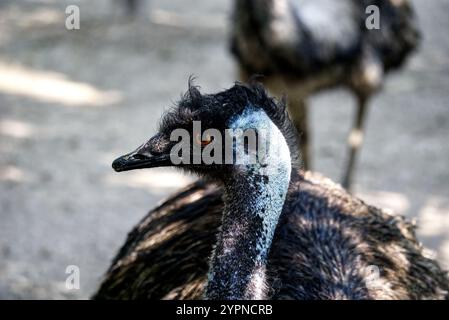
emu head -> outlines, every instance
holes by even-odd
[[[251,137],[243,137],[243,150],[236,145],[236,141],[231,139],[231,144],[227,143],[230,129],[243,131],[249,129],[254,129],[256,140],[256,146],[260,146],[263,141],[259,139],[260,129],[268,122],[278,129],[280,139],[285,139],[292,150],[296,150],[296,132],[287,115],[284,103],[279,103],[275,100],[267,96],[262,86],[258,84],[247,86],[238,83],[231,88],[216,94],[210,94],[202,95],[197,88],[189,84],[189,88],[178,104],[163,116],[160,123],[158,132],[152,138],[132,152],[120,157],[113,162],[112,166],[117,171],[124,171],[136,169],[167,166],[179,167],[189,171],[215,179],[222,180],[231,172],[248,169],[248,158],[254,154],[249,142]],[[239,163],[236,155],[240,152],[244,157],[243,163]],[[250,159],[255,159],[256,165],[260,165],[260,160],[257,156]],[[292,152],[293,160],[297,159],[296,153]],[[278,141],[271,141],[272,145],[276,145]]]

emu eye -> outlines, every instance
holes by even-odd
[[[209,144],[213,141],[213,139],[210,135],[206,135],[205,139],[203,141],[200,133],[198,133],[197,135],[196,133],[195,139],[196,143],[201,144],[199,145],[205,146]]]

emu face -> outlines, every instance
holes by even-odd
[[[213,95],[201,95],[197,88],[191,86],[176,107],[164,115],[160,123],[158,133],[134,151],[116,159],[111,166],[117,171],[124,171],[136,169],[167,166],[176,166],[198,174],[221,180],[228,175],[231,171],[255,168],[249,164],[260,166],[262,158],[253,147],[266,142],[262,138],[273,141],[273,131],[280,132],[272,129],[269,137],[259,134],[258,128],[271,128],[276,127],[258,102],[260,91],[240,85],[237,85],[230,89]],[[243,147],[236,142],[238,138],[234,135],[240,129],[240,137]],[[261,101],[265,103],[275,103],[264,95]],[[255,130],[253,135],[247,135],[247,129]],[[277,134],[276,139],[283,139],[282,134]]]

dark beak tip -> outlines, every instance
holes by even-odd
[[[152,155],[147,152],[141,152],[140,148],[135,151],[119,157],[112,162],[112,167],[116,172],[120,172],[138,169],[151,168],[156,167],[167,166],[171,166],[170,159],[168,155]]]
[[[117,172],[121,172],[123,169],[123,161],[122,157],[120,157],[113,161],[112,166],[113,169]]]

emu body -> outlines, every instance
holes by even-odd
[[[299,209],[296,214],[287,214],[288,208],[284,208],[277,227],[268,259],[267,282],[270,299],[446,299],[449,288],[447,273],[441,269],[436,261],[424,255],[423,250],[415,235],[415,226],[404,218],[368,205],[350,195],[331,180],[311,172],[300,172],[295,176],[299,179],[290,189],[291,196],[298,196]],[[210,256],[220,228],[223,207],[222,190],[220,186],[199,181],[182,190],[153,210],[130,232],[124,244],[112,263],[94,299],[200,299],[204,297]],[[380,268],[380,278],[367,286],[366,281],[370,276],[370,267],[374,265]]]
[[[164,117],[158,134],[136,151],[115,161],[114,168],[118,171],[132,169],[142,162],[148,167],[161,164],[162,155],[168,151],[161,150],[155,141],[175,127],[197,118],[205,120],[207,126],[215,126],[223,130],[228,126],[249,127],[272,126],[273,135],[277,130],[282,134],[285,153],[273,154],[267,172],[256,166],[192,166],[186,169],[208,178],[208,182],[197,182],[174,196],[148,214],[131,233],[110,268],[99,290],[94,297],[98,299],[384,299],[448,299],[449,284],[447,273],[441,269],[436,261],[426,257],[414,233],[414,226],[403,218],[366,204],[326,178],[316,174],[299,170],[295,167],[297,142],[293,124],[285,112],[285,106],[268,97],[260,86],[237,86],[215,95],[202,95],[193,87],[175,109]],[[372,279],[373,266],[381,270],[378,278]]]

